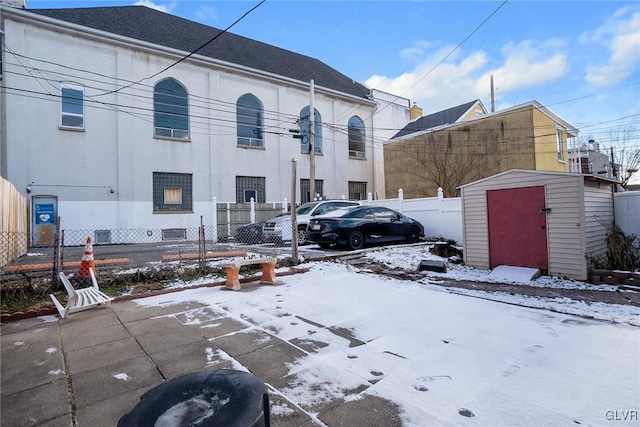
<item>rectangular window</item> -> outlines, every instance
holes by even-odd
[[[315,179],[315,192],[312,196],[310,193],[310,179],[301,179],[300,182],[301,199],[300,203],[306,203],[314,200],[314,198],[323,199],[323,180]]]
[[[557,139],[557,144],[558,160],[560,161],[564,161],[564,147],[562,135],[562,129],[557,129],[556,133]]]
[[[153,213],[168,212],[184,213],[193,211],[193,205],[192,174],[153,172]]]
[[[348,196],[349,200],[365,200],[367,197],[366,189],[367,187],[367,182],[360,182],[348,181],[348,188],[349,194]]]
[[[180,188],[165,188],[164,191],[164,203],[167,204],[181,204],[182,202],[182,189]]]
[[[260,138],[260,139],[256,138],[244,137],[237,136],[237,144],[238,146],[255,147],[260,147],[260,148],[264,147],[264,140]]]
[[[265,194],[266,179],[263,177],[236,176],[236,203],[249,203],[252,196],[254,198],[254,202],[259,203],[265,203],[266,199]]]
[[[168,240],[186,240],[186,229],[163,229],[162,232],[162,239],[163,241]]]
[[[61,127],[84,129],[84,107],[83,102],[84,90],[80,87],[63,86],[61,89]]]

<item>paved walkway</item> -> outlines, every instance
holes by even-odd
[[[1,327],[1,426],[115,426],[120,418],[135,406],[144,392],[170,379],[198,370],[244,367],[262,379],[270,387],[271,425],[287,427],[320,425],[343,426],[401,426],[397,405],[369,395],[353,402],[335,401],[308,408],[302,408],[284,398],[277,390],[292,380],[287,365],[304,355],[314,352],[314,348],[292,340],[282,340],[230,315],[222,309],[215,313],[198,303],[169,304],[145,308],[132,301],[113,303],[108,307],[73,313],[65,321],[52,316],[32,318],[6,324]],[[344,335],[352,346],[367,345]],[[242,292],[251,292],[257,285],[243,285]],[[346,332],[327,328],[338,336]],[[315,322],[308,327],[323,327]],[[306,319],[298,318],[303,325]],[[166,294],[168,302],[172,294]]]
[[[399,408],[393,403],[383,399],[355,390],[363,398],[347,400],[340,399],[303,407],[286,399],[280,391],[297,378],[290,371],[288,364],[318,350],[297,338],[281,339],[254,325],[250,317],[238,317],[222,306],[216,310],[198,303],[171,304],[172,294],[166,294],[166,304],[144,308],[133,301],[112,303],[111,307],[75,313],[64,321],[52,316],[32,318],[6,324],[1,327],[1,406],[0,425],[13,427],[28,426],[115,426],[121,417],[133,409],[144,392],[168,380],[194,371],[227,368],[249,369],[266,383],[270,392],[272,426],[288,427],[321,425],[340,426],[401,426]],[[640,293],[631,293],[561,290],[519,286],[518,290],[524,294],[565,297],[581,300],[640,306]],[[345,339],[346,346],[366,348],[369,344],[349,335],[348,331],[323,325],[290,312],[288,320],[298,322],[301,329],[320,329]],[[505,285],[444,281],[443,286],[511,292],[515,289]],[[243,284],[242,293],[249,293],[256,289],[257,284]],[[274,298],[274,310],[278,308]]]

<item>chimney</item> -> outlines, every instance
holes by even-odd
[[[422,117],[423,111],[422,107],[417,106],[415,102],[414,102],[412,107],[410,107],[410,120],[412,121],[421,117]]]
[[[591,145],[593,150],[599,152],[599,144],[592,139],[591,139],[588,141],[590,145]]]

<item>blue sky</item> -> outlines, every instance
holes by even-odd
[[[611,130],[630,125],[640,128],[640,3],[633,1],[507,1],[447,1],[290,1],[268,0],[232,28],[231,32],[316,58],[358,81],[375,88],[408,98],[422,107],[426,114],[477,99],[490,107],[490,75],[494,76],[497,110],[536,99],[581,130],[581,140],[592,138],[609,147]],[[142,4],[222,29],[228,26],[260,1],[155,1],[28,0],[27,8],[91,7]],[[636,131],[635,145],[640,146]]]

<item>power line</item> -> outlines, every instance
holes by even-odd
[[[221,36],[226,33],[234,26],[242,20],[250,13],[256,9],[263,4],[267,0],[261,0],[259,3],[246,12],[239,18],[226,28],[202,45],[181,58],[170,65],[150,76],[115,90],[101,94],[95,96],[100,96],[118,92],[123,89],[134,85],[143,81],[151,79],[166,71],[176,65],[184,61],[211,43]]]
[[[208,103],[212,102],[235,108],[237,104],[213,98],[203,97],[193,93],[188,95],[190,99],[198,100]],[[273,115],[272,119],[276,120],[280,118],[284,121],[296,121],[300,118],[296,115],[290,114],[286,115],[278,111],[262,110],[266,113]],[[27,58],[56,66],[63,67],[63,65],[52,62],[29,57],[17,53],[7,47],[7,51],[18,58]],[[43,71],[33,66],[27,67],[22,61],[18,64],[23,67],[29,72],[29,76],[37,80],[37,78],[32,71],[35,70],[42,76]],[[73,68],[77,72],[92,74],[112,80],[117,79],[102,74],[91,71]],[[54,74],[72,77],[78,77],[70,74],[53,71],[45,71],[43,72],[49,74]],[[151,99],[151,96],[142,96],[138,94],[130,94],[137,100],[141,98]],[[611,89],[612,91],[640,84],[640,81],[629,85]],[[82,77],[83,79],[100,83],[107,83],[102,80],[96,79],[90,79],[86,77]],[[213,110],[209,104],[206,104],[201,106],[195,105],[195,107]],[[214,107],[213,111],[219,111],[223,113],[231,114],[233,110],[216,110]],[[607,92],[606,90],[598,93],[585,96],[595,96]],[[392,130],[389,128],[379,128],[377,127],[372,130]],[[572,99],[559,102],[556,104],[573,101]],[[58,79],[51,79],[58,83],[63,82]],[[150,85],[141,85],[148,88],[154,88]],[[333,123],[332,126],[344,126]],[[585,98],[585,97],[574,98],[574,100]],[[96,85],[92,88],[99,89]],[[7,71],[8,75],[12,71]],[[590,123],[589,127],[594,126]],[[611,122],[617,121],[613,119]],[[342,116],[346,115],[343,112]]]
[[[191,123],[190,132],[197,134],[211,134],[210,122],[216,122],[219,128],[233,130],[233,132],[215,134],[220,136],[227,135],[234,135],[237,128],[237,120],[232,111],[228,111],[229,118],[214,117],[189,113],[188,116]],[[152,124],[152,118],[155,111],[154,108],[125,106],[115,103],[100,101],[89,98],[86,104],[88,108],[108,109],[130,114]],[[2,86],[5,91],[12,91],[15,96],[28,96],[32,98],[42,99],[58,103],[62,95],[46,93],[24,89]],[[463,122],[453,124],[448,128],[441,130],[454,134],[458,133],[481,134],[490,130],[480,130],[469,128],[472,122]],[[373,148],[388,145],[406,140],[419,138],[423,135],[430,135],[435,131],[425,130],[423,133],[389,143],[389,139],[377,137],[373,134],[369,139]],[[537,125],[532,128],[526,127],[507,127],[505,131],[512,132],[527,130],[535,131],[547,129],[554,130],[548,135],[555,135],[555,123],[546,125]],[[288,135],[288,126],[282,126],[277,124],[271,125],[263,125],[262,132],[279,135]],[[331,132],[348,136],[348,126],[321,122],[322,127]],[[348,141],[341,141],[323,134],[323,139],[333,141],[338,144],[348,145]],[[523,113],[521,110],[503,113],[498,117],[503,118],[509,115]],[[592,130],[593,133],[604,133],[611,128],[603,128],[602,131]],[[632,118],[640,115],[624,116],[616,120]],[[604,138],[599,138],[599,142],[606,142]],[[271,132],[267,129],[277,129]],[[198,129],[203,130],[198,133]]]
[[[385,109],[394,102],[405,94],[428,76],[463,45],[467,41],[499,11],[509,0],[505,0],[488,16],[470,33],[460,42],[446,55],[425,74],[420,78],[404,92],[396,97],[393,101],[390,102],[372,115],[367,120],[371,119],[374,115]]]

